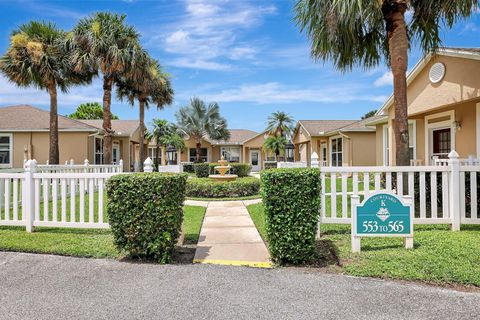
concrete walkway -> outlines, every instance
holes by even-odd
[[[271,267],[268,251],[253,222],[246,208],[244,201],[210,201],[208,204],[197,247],[194,260],[195,263],[204,263],[228,265],[240,265],[256,267]],[[245,201],[249,204],[251,201]]]

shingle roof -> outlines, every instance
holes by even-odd
[[[348,125],[341,128],[340,127],[338,131],[346,132],[351,131],[375,131],[375,129],[371,127],[367,127],[370,122],[374,122],[376,120],[383,118],[383,116],[373,116],[368,118],[360,120]]]
[[[474,48],[456,47],[446,47],[442,49],[445,50],[449,50],[463,52],[467,52],[480,54],[480,48]],[[441,48],[440,50],[442,50]]]
[[[111,120],[112,126],[112,131],[113,129],[116,136],[130,136],[138,129],[139,125],[139,120]],[[100,130],[103,130],[103,120],[78,120],[86,124],[94,127]]]
[[[307,132],[311,136],[317,136],[322,135],[330,131],[336,130],[351,124],[359,120],[300,120],[298,121],[301,125]]]
[[[18,105],[14,106],[0,107],[0,131],[49,131],[50,115],[49,111],[41,109],[28,105]],[[96,128],[85,123],[59,115],[58,120],[59,131],[83,131],[94,132],[98,130]]]
[[[245,129],[229,129],[230,133],[230,139],[226,141],[222,140],[220,141],[216,140],[212,140],[211,143],[214,144],[242,144],[246,141],[258,135],[258,133],[254,131]]]

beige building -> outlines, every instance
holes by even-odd
[[[440,50],[435,56],[429,54],[417,64],[407,78],[407,93],[410,145],[410,158],[417,164],[432,164],[435,157],[446,158],[450,150],[456,150],[462,159],[471,156],[479,159],[480,153],[480,49],[464,48],[449,48]],[[395,165],[395,144],[393,134],[393,125],[395,120],[393,104],[393,97],[390,97],[378,112],[376,118],[368,124],[376,126],[376,165]]]
[[[312,155],[315,151],[319,157],[320,165],[325,166],[371,166],[375,165],[375,129],[366,125],[367,120],[301,120],[297,123],[292,141],[295,147],[295,161],[302,161],[306,162],[310,165]]]
[[[201,144],[201,159],[205,162],[217,162],[223,155],[230,163],[248,163],[252,165],[252,171],[260,171],[263,166],[263,161],[267,158],[262,149],[266,134],[244,129],[230,129],[230,139],[227,141],[218,141],[206,139],[202,139]],[[196,161],[196,142],[190,138],[186,138],[185,141],[186,146],[184,150],[178,150],[175,163],[182,162],[192,162]],[[155,160],[155,144],[152,140],[149,145],[148,150],[148,156]],[[161,150],[160,160],[165,158],[165,151]]]
[[[44,110],[27,105],[19,105],[0,108],[0,168],[21,168],[25,159],[35,159],[40,163],[45,164],[49,157],[49,112]],[[82,164],[86,158],[92,164],[102,164],[103,158],[103,132],[101,120],[75,120],[59,115],[58,119],[59,125],[59,138],[60,160],[61,164],[71,160],[78,164]],[[139,120],[112,120],[112,128],[114,132],[112,157],[116,164],[123,158],[125,172],[130,170],[134,167],[135,159],[139,159],[135,152],[135,147],[138,143],[139,127]]]

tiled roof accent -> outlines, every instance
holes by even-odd
[[[138,129],[139,125],[139,120],[111,120],[112,128],[116,136],[130,136]],[[103,120],[78,120],[88,125],[98,128],[99,130],[103,130]]]

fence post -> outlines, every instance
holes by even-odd
[[[147,158],[144,162],[144,172],[153,172],[153,161],[149,158],[151,157],[147,157]]]
[[[452,220],[452,231],[459,231],[461,224],[461,217],[460,184],[460,162],[458,153],[454,149],[448,155],[449,159],[450,169],[450,186],[449,190],[450,196],[450,216]]]
[[[312,152],[314,153],[311,156],[311,167],[314,168],[318,168],[319,166],[319,157],[317,153],[316,152]]]
[[[121,173],[123,172],[123,159],[120,159],[119,163],[119,167],[118,172]]]
[[[24,209],[24,213],[25,217],[24,217],[26,225],[26,232],[33,232],[33,227],[35,206],[34,195],[35,191],[33,175],[36,171],[36,166],[37,164],[35,160],[28,160],[25,165],[25,170],[24,174],[25,180],[25,188],[23,192],[22,202],[22,206]]]

